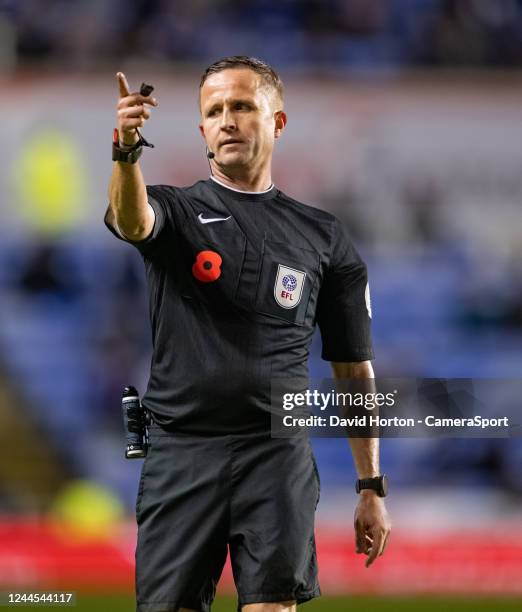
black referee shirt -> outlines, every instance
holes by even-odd
[[[148,199],[156,214],[154,229],[146,240],[131,242],[142,254],[146,268],[153,346],[150,380],[142,403],[152,411],[157,422],[176,431],[196,434],[247,433],[270,427],[270,382],[272,378],[308,376],[309,349],[316,322],[320,327],[323,345],[322,356],[325,360],[347,362],[373,359],[370,335],[370,307],[366,268],[342,225],[333,215],[293,200],[274,186],[266,192],[252,193],[237,191],[210,179],[183,188],[161,185],[147,187]],[[122,239],[109,208],[105,216],[105,223],[115,236]]]

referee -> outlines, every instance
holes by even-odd
[[[119,73],[118,130],[113,148],[113,167],[105,223],[115,236],[137,247],[144,260],[148,284],[153,346],[150,380],[142,403],[151,411],[150,449],[143,466],[136,504],[138,535],[136,554],[137,612],[209,611],[229,549],[240,609],[246,612],[286,612],[319,595],[313,521],[319,496],[319,479],[308,437],[278,438],[270,437],[270,383],[272,378],[305,378],[308,373],[308,354],[316,322],[321,330],[324,359],[331,361],[337,378],[373,378],[369,299],[366,269],[343,227],[333,215],[291,199],[271,182],[273,143],[283,135],[286,123],[281,79],[269,65],[255,58],[236,56],[217,61],[206,69],[199,84],[200,131],[206,144],[211,176],[187,188],[165,185],[146,186],[137,160],[146,144],[139,131],[158,104],[154,97],[130,92],[124,75]],[[367,567],[383,552],[391,526],[382,499],[386,488],[379,472],[378,439],[350,439],[350,444],[359,479],[360,498],[355,514],[356,551],[367,555]]]

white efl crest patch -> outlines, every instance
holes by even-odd
[[[274,289],[274,296],[277,303],[282,307],[288,309],[295,308],[300,302],[306,276],[305,272],[301,271],[279,264]]]
[[[367,282],[365,290],[365,298],[366,306],[368,313],[369,317],[372,318],[372,314],[371,299],[370,294],[369,285]]]

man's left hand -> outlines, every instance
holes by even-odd
[[[356,546],[356,554],[364,553],[368,556],[365,564],[367,568],[374,562],[376,558],[384,553],[387,542],[391,529],[391,522],[384,504],[384,500],[371,490],[363,490],[360,495],[360,499],[355,511],[354,523]]]

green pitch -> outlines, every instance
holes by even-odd
[[[320,597],[322,598],[304,604],[297,609],[301,612],[439,612],[498,612],[518,611],[522,610],[522,599],[494,599],[446,597],[399,598],[355,597],[351,598],[343,597]],[[63,609],[69,609],[73,612],[135,612],[135,606],[133,597],[125,596],[98,596],[78,594],[76,607]],[[213,612],[236,612],[236,598],[224,596],[217,598],[213,607]],[[33,606],[32,609],[55,611],[59,608],[37,607]]]

